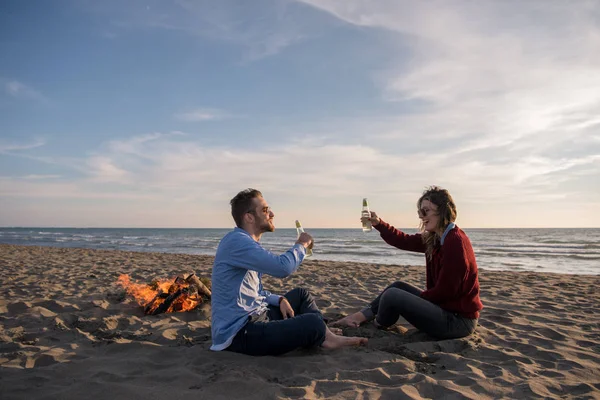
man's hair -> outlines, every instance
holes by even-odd
[[[239,192],[235,197],[231,199],[230,203],[232,216],[237,226],[241,228],[244,216],[248,212],[252,211],[253,203],[253,199],[258,197],[262,197],[262,193],[255,189],[249,188]]]

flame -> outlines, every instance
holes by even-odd
[[[167,309],[159,312],[180,312],[192,310],[202,302],[202,297],[197,294],[188,294],[189,283],[183,279],[179,278],[157,280],[151,284],[143,284],[132,282],[129,276],[125,274],[118,277],[117,283],[123,287],[129,295],[133,296],[139,305],[143,307],[146,314],[154,314],[157,309],[167,300],[172,300]]]

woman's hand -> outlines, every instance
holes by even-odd
[[[380,223],[380,219],[374,211],[371,211],[370,214],[370,218],[366,217],[361,217],[361,223],[363,223],[363,224],[368,221],[370,221],[373,227],[379,224]]]

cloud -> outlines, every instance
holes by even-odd
[[[132,29],[155,29],[182,32],[188,35],[235,45],[243,49],[243,57],[245,61],[253,61],[276,54],[288,47],[300,42],[313,35],[320,30],[319,24],[303,18],[298,18],[298,13],[303,11],[297,5],[289,1],[259,0],[248,2],[233,0],[212,1],[208,0],[175,0],[169,1],[145,0],[125,3],[117,2],[92,3],[88,5],[91,11],[109,17],[112,29],[120,29],[125,32]]]
[[[90,169],[89,171],[93,180],[103,182],[133,183],[131,180],[127,171],[121,168],[119,168],[111,158],[103,156],[93,156],[86,161]]]
[[[38,91],[16,80],[0,80],[1,83],[3,83],[5,93],[9,95],[14,98],[23,99],[29,99],[43,102],[47,101],[45,97]]]
[[[44,175],[40,174],[31,174],[29,175],[23,176],[22,179],[29,180],[40,180],[53,179],[57,179],[61,177],[60,175],[54,175],[48,174]]]
[[[92,193],[97,192],[99,183],[113,193],[134,192],[156,198],[217,199],[232,188],[242,188],[253,182],[259,183],[261,188],[273,192],[289,191],[291,184],[303,193],[323,198],[358,196],[365,193],[392,197],[412,195],[426,184],[440,184],[447,187],[458,187],[489,203],[504,202],[506,198],[532,200],[542,192],[545,198],[552,193],[560,192],[564,183],[569,181],[574,170],[579,175],[598,175],[600,155],[574,155],[570,157],[553,158],[534,154],[525,149],[515,157],[507,155],[501,160],[497,154],[489,158],[484,151],[498,152],[490,149],[472,149],[461,154],[445,149],[424,148],[404,154],[397,154],[375,145],[329,143],[327,139],[303,135],[302,139],[275,142],[253,149],[247,149],[244,145],[207,147],[183,132],[153,133],[111,141],[86,158],[63,160],[49,159],[44,161],[72,168],[83,177],[73,180],[83,188],[90,188]]]
[[[522,206],[532,214],[541,208],[581,210],[580,224],[592,224],[594,201],[600,194],[600,118],[600,42],[599,11],[594,2],[529,1],[521,3],[490,1],[403,2],[394,0],[371,2],[352,0],[306,0],[295,2],[176,2],[167,4],[151,1],[133,2],[113,7],[102,2],[96,7],[106,7],[120,37],[130,29],[172,30],[239,46],[249,60],[272,55],[320,32],[314,21],[333,20],[352,29],[335,32],[340,38],[351,30],[353,39],[369,30],[382,31],[394,39],[373,43],[376,34],[355,42],[354,57],[385,53],[386,58],[371,61],[363,76],[379,88],[381,100],[387,102],[378,115],[366,116],[352,108],[342,117],[329,118],[320,126],[309,117],[302,127],[279,116],[286,135],[271,135],[278,140],[253,141],[248,147],[248,132],[231,132],[230,145],[210,146],[183,132],[156,132],[113,140],[77,159],[35,158],[75,169],[79,174],[68,183],[56,180],[14,179],[2,182],[1,195],[18,196],[145,200],[158,210],[175,209],[207,217],[218,208],[227,217],[227,202],[236,191],[252,185],[275,197],[282,206],[283,217],[293,221],[292,214],[310,206],[338,216],[345,212],[349,199],[385,199],[388,212],[397,207],[410,208],[424,185],[437,184],[450,189],[456,199],[467,199],[470,209],[485,208],[471,226],[496,223],[522,225],[512,214],[513,208]],[[227,111],[211,108],[197,108],[178,112],[171,117],[183,121],[215,121],[233,117]],[[0,152],[23,155],[36,145],[0,144]],[[327,65],[343,68],[333,51]],[[381,46],[385,51],[370,52],[363,44]],[[309,47],[301,49],[308,62],[314,62]],[[13,92],[26,93],[16,85]],[[322,224],[332,226],[326,216]]]
[[[296,140],[285,140],[250,149],[242,144],[234,146],[206,146],[191,136],[180,132],[168,133],[156,132],[108,142],[90,156],[70,161],[69,166],[79,172],[75,177],[32,176],[24,178],[0,178],[0,197],[74,201],[84,199],[97,201],[97,211],[82,211],[81,219],[91,212],[107,215],[99,224],[114,226],[199,226],[229,226],[227,203],[236,192],[247,187],[255,187],[263,191],[275,205],[280,224],[284,226],[299,217],[313,226],[347,226],[358,206],[358,199],[367,196],[375,202],[378,211],[392,218],[402,211],[402,219],[409,222],[414,219],[413,203],[426,184],[438,184],[449,189],[465,209],[473,209],[484,203],[487,208],[470,226],[502,226],[502,212],[510,214],[510,208],[523,204],[535,204],[538,208],[546,204],[567,204],[572,208],[584,210],[592,206],[585,186],[570,186],[575,178],[587,182],[599,180],[600,156],[588,156],[565,158],[558,163],[552,159],[529,155],[500,167],[482,157],[466,158],[457,164],[454,153],[421,151],[404,154],[391,153],[371,145],[328,143],[327,139],[305,136]],[[491,206],[499,214],[493,218],[484,217]],[[305,213],[314,208],[314,215]],[[143,222],[136,217],[144,214]]]
[[[7,153],[18,152],[35,148],[43,146],[46,144],[45,140],[37,138],[31,143],[26,144],[8,143],[4,143],[0,141],[0,153]]]
[[[254,149],[249,149],[244,146],[208,147],[184,134],[155,134],[111,142],[108,152],[92,159],[102,168],[97,168],[104,180],[123,183],[135,181],[139,190],[166,196],[174,195],[195,198],[216,195],[231,187],[244,187],[250,182],[259,182],[265,190],[277,192],[289,190],[290,182],[304,192],[320,197],[351,196],[367,192],[381,195],[396,196],[408,190],[411,194],[425,183],[444,183],[449,186],[457,186],[477,192],[487,183],[496,181],[498,190],[491,189],[479,195],[490,202],[503,201],[498,195],[518,197],[526,186],[539,185],[538,189],[548,192],[559,190],[562,179],[546,180],[546,176],[578,168],[582,171],[597,169],[600,156],[582,156],[564,157],[558,161],[551,158],[523,153],[522,157],[501,167],[482,156],[469,157],[466,153],[463,162],[455,163],[456,154],[445,151],[417,151],[410,154],[394,154],[370,145],[329,143],[325,140],[309,136],[299,140],[283,141]],[[400,188],[395,182],[402,182]]]
[[[175,118],[179,120],[193,122],[217,120],[221,120],[232,117],[232,115],[224,111],[218,109],[208,108],[199,108],[194,110],[186,112],[175,114]]]
[[[99,187],[97,181],[94,185],[79,181],[65,181],[51,182],[43,180],[17,178],[11,177],[0,177],[0,195],[6,199],[11,198],[26,198],[32,201],[52,199],[72,200],[85,199],[116,200],[139,200],[152,198],[152,196],[131,191],[126,192],[114,190],[107,190],[103,187]]]
[[[170,136],[185,135],[183,132],[173,131],[174,132],[167,133],[153,132],[153,133],[134,136],[126,139],[116,140],[112,140],[108,142],[108,148],[113,153],[132,154],[140,157],[144,157],[146,156],[143,151],[143,147],[146,143],[163,139],[170,137]]]
[[[457,162],[477,168],[464,171],[470,176],[477,173],[482,177],[499,169],[504,170],[498,178],[530,185],[553,171],[568,171],[576,165],[595,167],[600,149],[597,130],[600,107],[600,35],[600,10],[595,2],[530,1],[516,6],[512,3],[489,1],[402,2],[393,0],[373,2],[353,0],[301,0],[300,2],[325,12],[350,25],[368,29],[381,29],[397,37],[396,47],[386,42],[390,53],[399,55],[371,74],[372,80],[381,87],[382,98],[391,102],[417,105],[416,111],[394,118],[373,135],[374,140],[382,140],[394,148],[394,142],[401,141],[414,149],[411,138],[422,138],[423,146],[416,146],[418,152],[428,148],[428,158],[446,152]],[[489,180],[505,186],[506,180]]]
[[[600,13],[594,2],[526,2],[516,7],[511,3],[487,1],[478,2],[450,1],[441,3],[384,1],[377,2],[322,0],[302,0],[302,2],[329,13],[350,24],[395,32],[398,37],[398,59],[372,76],[380,83],[385,98],[391,101],[422,101],[425,112],[417,116],[420,120],[433,119],[430,134],[443,133],[468,140],[473,132],[477,133],[478,146],[495,146],[517,141],[536,132],[551,129],[559,123],[574,136],[579,129],[597,118],[600,107],[600,52],[600,27],[597,22]],[[568,125],[568,116],[579,114],[578,120]]]

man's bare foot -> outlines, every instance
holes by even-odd
[[[366,345],[368,342],[368,338],[358,337],[350,337],[340,336],[335,334],[328,330],[327,330],[325,339],[321,346],[327,349],[335,349],[343,347]]]
[[[359,311],[353,314],[347,316],[337,321],[331,323],[332,326],[343,326],[356,328],[362,323],[366,321],[367,319],[363,313]]]

